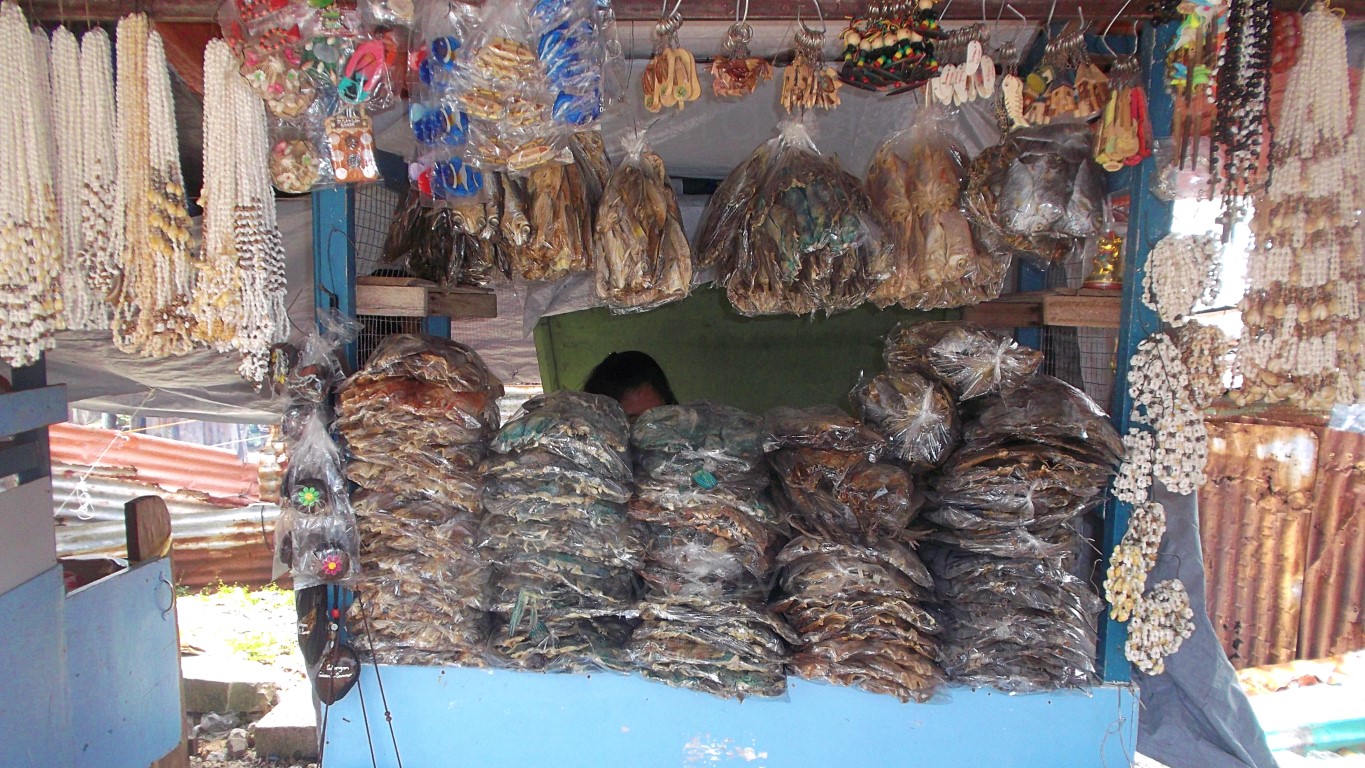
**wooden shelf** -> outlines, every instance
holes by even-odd
[[[1120,324],[1121,292],[1089,289],[1061,289],[1009,294],[989,302],[963,308],[963,319],[988,327],[1009,328],[1060,326],[1098,328],[1118,328]]]
[[[443,288],[431,282],[414,278],[364,276],[356,279],[356,314],[398,317],[418,317],[441,316],[455,318],[497,318],[497,299],[492,289],[467,287]]]

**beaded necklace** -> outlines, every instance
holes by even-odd
[[[100,330],[110,328],[110,310],[108,298],[120,273],[118,263],[123,247],[123,197],[117,165],[118,147],[114,100],[114,84],[109,36],[103,29],[94,28],[82,36],[80,57],[81,129],[81,163],[84,170],[79,196],[80,240],[77,256],[91,289],[100,299],[98,310],[92,314],[90,328]]]
[[[104,315],[104,300],[92,287],[87,273],[79,257],[82,241],[82,184],[86,176],[83,134],[80,47],[73,33],[65,27],[58,27],[51,37],[50,80],[50,98],[56,181],[56,193],[62,233],[62,288],[66,328],[80,330],[98,330]]]

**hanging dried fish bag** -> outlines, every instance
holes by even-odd
[[[630,133],[624,141],[626,156],[608,179],[597,211],[593,242],[596,276],[596,294],[599,300],[616,311],[636,311],[648,309],[685,297],[690,291],[692,280],[692,252],[682,226],[680,210],[661,158],[648,150],[642,131]]]

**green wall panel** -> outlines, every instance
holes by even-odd
[[[637,349],[652,355],[664,369],[679,400],[713,399],[758,413],[778,405],[804,406],[829,402],[848,408],[846,396],[863,372],[874,373],[882,370],[881,350],[884,336],[899,320],[919,321],[952,317],[948,312],[914,312],[897,308],[881,310],[871,305],[830,317],[741,317],[730,308],[722,290],[707,288],[696,291],[690,298],[647,312],[613,316],[607,309],[594,309],[543,318],[535,330],[543,384],[547,391],[580,388],[593,367],[611,352]]]

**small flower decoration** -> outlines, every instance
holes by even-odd
[[[292,499],[295,504],[299,507],[306,510],[310,510],[320,504],[322,500],[322,493],[317,487],[311,486],[304,486],[297,489],[294,493]]]

